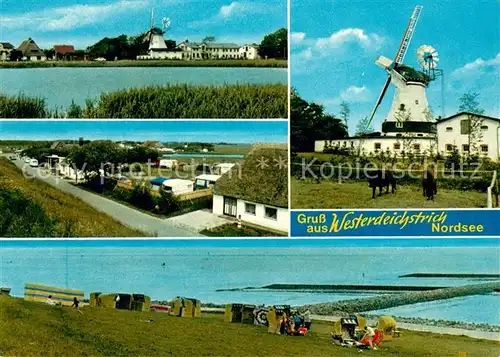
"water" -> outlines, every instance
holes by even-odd
[[[245,155],[241,154],[212,154],[184,153],[185,154],[180,153],[178,154],[166,154],[161,157],[174,159],[177,158],[222,158],[241,159],[245,157]]]
[[[50,109],[56,106],[66,108],[70,105],[72,100],[82,106],[87,98],[96,98],[102,93],[128,88],[134,88],[155,85],[178,84],[207,85],[244,84],[287,84],[287,68],[222,68],[200,67],[129,67],[67,68],[60,68],[0,69],[0,92],[15,96],[21,92],[29,96],[44,97]]]
[[[198,298],[203,302],[223,303],[240,302],[259,304],[287,304],[296,305],[356,298],[371,295],[355,293],[350,294],[309,292],[237,291],[216,292],[217,289],[257,287],[275,283],[425,285],[453,286],[463,284],[478,283],[473,279],[438,279],[398,278],[399,275],[417,272],[454,273],[498,273],[498,248],[483,247],[416,248],[412,247],[326,248],[309,247],[279,248],[262,247],[258,248],[164,247],[75,247],[71,245],[67,248],[61,247],[16,248],[5,246],[0,251],[0,285],[11,287],[13,295],[22,296],[24,283],[28,282],[80,289],[84,290],[87,297],[91,291],[144,293],[155,299],[169,299],[178,295]],[[498,295],[468,297],[397,308],[389,311],[395,314],[500,325],[498,314]]]

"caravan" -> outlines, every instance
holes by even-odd
[[[172,192],[173,195],[178,195],[191,192],[194,190],[193,186],[193,182],[189,180],[177,179],[172,179],[168,180],[165,180],[162,184],[162,186],[164,190]]]

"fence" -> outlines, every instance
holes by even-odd
[[[497,176],[497,171],[493,171],[493,177],[490,185],[487,190],[487,208],[494,208],[494,207],[498,208],[499,206],[499,190]],[[495,203],[493,199],[493,198],[493,194],[495,197]]]

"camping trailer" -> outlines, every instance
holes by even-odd
[[[166,191],[170,191],[174,195],[178,195],[186,193],[193,192],[194,189],[193,182],[189,180],[177,179],[171,179],[163,182],[162,186]]]
[[[203,174],[198,176],[195,179],[195,188],[198,189],[204,189],[208,188],[216,183],[216,181],[222,176],[218,175]]]
[[[176,160],[166,159],[162,159],[157,162],[157,166],[160,168],[172,169],[178,166],[178,161]]]
[[[222,175],[231,170],[236,164],[232,163],[221,163],[214,166],[214,173],[218,175]]]
[[[151,189],[154,191],[159,191],[163,184],[166,180],[169,180],[169,178],[165,177],[156,177],[150,180]]]

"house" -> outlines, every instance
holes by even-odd
[[[239,49],[239,57],[243,59],[247,59],[252,60],[259,59],[260,57],[258,53],[258,45],[254,44],[248,44],[241,46]]]
[[[256,145],[243,161],[241,165],[237,165],[223,175],[215,184],[213,194],[213,214],[224,215],[240,219],[245,222],[281,232],[287,232],[289,228],[288,195],[288,172],[287,165],[288,151],[285,145],[276,146]]]
[[[14,50],[14,46],[11,44],[7,42],[0,42],[0,61],[6,61],[10,59],[10,53]]]
[[[216,183],[221,177],[220,175],[203,174],[196,177],[195,178],[195,188],[197,189],[201,189],[208,188]]]
[[[67,60],[72,60],[75,54],[75,50],[73,45],[55,45],[54,48],[54,59],[57,60],[64,60],[69,61]]]
[[[29,38],[28,39],[23,41],[19,46],[17,50],[21,52],[23,56],[22,59],[25,61],[46,61],[47,59],[45,54],[38,46],[33,39]]]
[[[448,154],[456,148],[462,155],[472,153],[475,145],[476,152],[481,156],[487,157],[493,160],[500,160],[500,119],[483,115],[479,115],[467,112],[461,112],[449,117],[438,120],[436,125],[437,127],[438,147],[439,153]],[[473,127],[477,128],[471,130],[471,122]]]
[[[186,60],[193,60],[216,59],[236,59],[240,58],[240,46],[236,44],[232,43],[201,42],[190,42],[187,40],[177,46],[182,50],[182,58]]]

